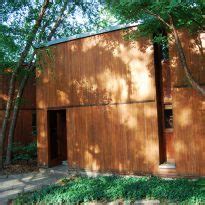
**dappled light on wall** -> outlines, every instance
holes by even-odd
[[[181,110],[178,114],[178,120],[177,118],[178,123],[182,126],[186,126],[191,125],[192,111],[190,108],[185,108]]]
[[[155,100],[155,89],[153,59],[153,49],[151,43],[148,41],[144,40],[134,43],[123,40],[122,36],[122,32],[115,32],[106,34],[94,36],[87,38],[80,39],[56,46],[50,49],[54,54],[52,55],[54,59],[47,59],[43,61],[47,62],[45,68],[47,69],[39,80],[39,87],[41,82],[50,91],[44,95],[43,94],[45,104],[53,107],[55,103],[50,98],[55,99],[56,104],[59,106],[94,104],[106,104],[124,102],[136,102],[151,100]],[[39,93],[43,93],[43,90],[39,90]]]
[[[38,103],[37,101],[38,105],[39,108],[44,108],[45,106],[45,102],[42,100],[38,100]]]
[[[60,101],[64,103],[65,104],[69,104],[70,103],[68,94],[63,91],[59,90],[57,90],[57,96],[59,100]]]
[[[124,116],[121,118],[119,118],[119,121],[120,125],[127,127],[128,129],[132,129],[134,131],[139,126],[139,122],[137,121],[137,117],[136,117],[138,113],[138,110],[130,108],[126,106],[123,105],[118,107],[119,115],[120,116]]]
[[[70,167],[97,170],[111,170],[121,172],[135,172],[135,171],[148,173],[152,170],[156,170],[158,163],[158,152],[156,100],[154,63],[153,54],[153,47],[150,41],[142,39],[135,43],[124,40],[121,31],[114,32],[80,39],[62,43],[51,49],[54,53],[54,60],[46,60],[48,70],[42,73],[43,77],[39,79],[37,91],[39,99],[38,104],[39,108],[52,109],[59,109],[63,107],[67,110],[66,114],[68,149],[68,163]],[[48,80],[48,83],[45,82],[44,78]]]
[[[126,80],[124,79],[120,76],[114,75],[116,74],[109,69],[106,69],[103,73],[99,74],[97,74],[97,81],[99,82],[99,86],[104,89],[107,90],[105,91],[111,95],[111,102],[116,102],[121,100],[126,101],[127,101],[128,97],[128,86]]]

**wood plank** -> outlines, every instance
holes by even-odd
[[[155,83],[154,76],[153,53],[152,45],[149,41],[142,39],[135,43],[128,42],[123,39],[123,31],[116,31],[108,33],[63,43],[49,47],[53,57],[49,58],[45,51],[39,50],[43,52],[42,57],[44,62],[43,67],[43,71],[37,83],[37,108],[71,106],[82,105],[116,103],[122,103],[140,101],[151,100],[155,100]]]
[[[157,153],[158,147],[157,129],[152,128],[157,126],[157,120],[156,111],[152,110],[157,106],[152,103],[146,103],[145,110],[143,104],[131,104],[102,106],[97,106],[74,108],[69,108],[67,112],[68,119],[67,126],[68,134],[69,166],[74,167],[78,167],[98,171],[111,171],[123,173],[150,173],[154,172],[158,165],[159,159],[159,154]],[[143,122],[146,121],[147,125],[145,129]],[[77,150],[74,144],[78,145]],[[152,120],[150,126],[150,118]]]
[[[47,120],[47,110],[37,110],[37,130],[38,136],[37,140],[38,154],[38,165],[41,166],[48,166],[49,164],[49,156],[48,141],[48,137]]]
[[[197,92],[190,88],[174,88],[174,105],[173,109],[174,119],[174,137],[175,153],[176,165],[177,173],[184,175],[197,175],[197,176],[205,174],[205,143],[204,139],[205,135],[204,127],[205,119],[205,98],[199,95]]]

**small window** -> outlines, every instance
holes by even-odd
[[[173,115],[172,106],[170,105],[165,105],[164,114],[165,125],[165,129],[173,129]]]
[[[36,116],[36,112],[33,112],[32,115],[32,134],[33,136],[37,136],[37,129]]]

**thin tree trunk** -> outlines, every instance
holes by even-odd
[[[44,2],[39,13],[38,19],[37,19],[31,32],[27,40],[26,46],[20,56],[17,66],[12,73],[12,74],[9,85],[8,99],[6,107],[5,116],[2,123],[2,127],[0,135],[0,172],[3,168],[3,148],[5,140],[7,126],[10,115],[11,110],[12,102],[15,86],[16,79],[17,75],[25,60],[25,59],[27,56],[32,45],[32,43],[35,38],[37,32],[40,26],[44,15],[47,8],[49,4],[49,0],[44,0]]]
[[[2,123],[2,127],[0,131],[0,171],[2,171],[3,167],[3,151],[5,150],[3,150],[5,138],[6,134],[7,124],[9,120],[11,107],[12,105],[12,101],[14,93],[15,76],[13,74],[11,77],[9,88],[9,94],[8,92],[9,98],[7,102],[6,107],[5,116]]]
[[[11,157],[13,142],[14,134],[16,125],[19,112],[20,102],[20,101],[22,98],[23,93],[25,88],[25,86],[28,80],[29,76],[29,74],[26,74],[21,82],[17,95],[15,101],[13,111],[13,113],[10,126],[8,137],[8,142],[6,155],[6,159],[5,164],[7,165],[11,164]],[[33,65],[32,64],[31,72],[33,71],[35,66]]]
[[[7,165],[11,164],[11,158],[12,148],[15,130],[17,120],[19,112],[20,104],[20,99],[21,99],[27,82],[29,78],[29,72],[31,72],[33,72],[35,68],[35,64],[31,65],[32,63],[33,57],[34,57],[36,53],[36,49],[33,54],[33,56],[30,65],[28,69],[30,71],[27,73],[26,74],[21,82],[16,98],[14,105],[13,113],[9,130],[8,141],[7,151],[6,155],[6,159],[5,164]],[[50,32],[48,36],[47,40],[51,40],[52,36],[54,35],[56,30],[59,26],[62,21],[63,14],[65,10],[68,3],[66,0],[60,12],[59,16],[56,20],[53,27]],[[42,29],[39,40],[37,44],[40,43],[41,39],[41,37],[45,31],[46,27],[48,24],[48,22],[46,22]],[[74,7],[73,7],[69,10],[71,11]]]

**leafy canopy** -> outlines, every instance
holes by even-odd
[[[26,41],[37,18],[40,9],[42,5],[43,0],[32,0],[34,1],[26,0],[17,1],[9,0],[3,0],[1,4],[0,11],[1,17],[3,21],[0,25],[0,70],[6,67],[12,67],[18,60],[20,54],[24,48]],[[115,20],[105,9],[103,5],[100,4],[98,0],[88,1],[73,0],[68,2],[67,6],[64,12],[62,20],[56,31],[53,36],[53,39],[72,35],[93,30],[96,30],[104,28],[112,24]],[[60,13],[62,8],[66,1],[67,0],[51,0],[45,15],[40,29],[39,30],[33,43],[34,45],[38,42],[39,43],[45,42],[54,24]],[[26,62],[29,62],[31,57],[32,49],[30,51],[30,55],[27,56]],[[41,37],[41,31],[44,26],[46,26],[45,31]],[[41,41],[39,42],[39,38]]]
[[[151,37],[154,33],[155,35],[154,41],[162,41],[164,40],[159,31],[163,30],[169,32],[170,28],[164,23],[170,23],[170,18],[174,19],[173,20],[174,26],[178,29],[186,28],[190,33],[195,34],[205,29],[205,16],[202,14],[205,14],[205,0],[132,0],[134,1],[127,0],[123,0],[117,1],[107,0],[108,8],[114,13],[121,23],[139,23],[137,30],[132,34],[131,38],[136,38],[142,36],[146,36]],[[158,18],[160,16],[161,20]]]

